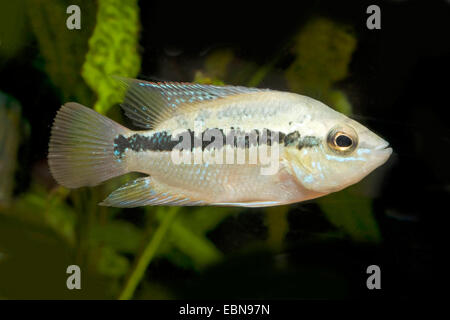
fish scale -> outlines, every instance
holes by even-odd
[[[279,188],[276,184],[277,180],[277,176],[268,176],[260,175],[260,164],[250,165],[238,165],[206,163],[196,164],[185,164],[173,165],[171,158],[170,152],[149,152],[133,155],[134,152],[130,151],[128,157],[133,160],[133,165],[129,165],[132,171],[139,171],[151,175],[155,180],[162,181],[170,186],[176,186],[188,190],[187,193],[192,197],[198,197],[208,189],[208,200],[216,199],[218,201],[230,201],[238,194],[243,198],[251,199],[256,193],[259,201],[265,198],[268,194],[276,192]],[[266,188],[267,184],[273,185],[271,189]]]

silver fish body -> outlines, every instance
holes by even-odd
[[[386,142],[363,126],[313,99],[292,93],[241,87],[169,83],[153,83],[137,80],[126,80],[127,93],[123,106],[125,113],[144,131],[132,131],[78,104],[68,103],[59,111],[52,129],[49,151],[49,166],[56,180],[67,187],[77,187],[97,184],[112,177],[129,172],[140,172],[149,175],[131,182],[115,191],[100,204],[127,208],[145,205],[219,205],[257,207],[286,204],[314,198],[336,191],[357,182],[387,160],[392,151]]]

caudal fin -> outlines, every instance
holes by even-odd
[[[119,134],[126,134],[130,130],[92,110],[77,103],[67,103],[58,111],[53,124],[49,146],[48,162],[52,175],[59,184],[69,188],[76,188],[84,186],[93,186],[113,177],[126,173],[126,168],[122,162],[118,162],[114,157],[114,139]]]

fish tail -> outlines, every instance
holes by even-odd
[[[111,178],[127,173],[127,168],[123,161],[118,161],[114,156],[114,139],[119,134],[127,134],[130,130],[91,109],[76,103],[68,103],[61,107],[56,116],[51,131],[48,160],[50,170],[57,183],[69,188],[76,188],[84,186],[93,186]]]

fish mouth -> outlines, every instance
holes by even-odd
[[[374,149],[377,155],[377,156],[380,160],[380,165],[386,162],[390,157],[393,151],[392,146],[391,148],[388,142],[387,142],[383,144]]]
[[[373,150],[380,151],[388,151],[392,152],[392,148],[389,143],[385,141],[384,143],[380,145],[376,148]]]
[[[386,156],[386,161],[389,158],[393,151],[393,149],[391,147],[387,146],[385,148],[381,150]]]

